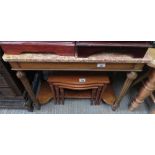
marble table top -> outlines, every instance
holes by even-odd
[[[109,53],[103,53],[92,55],[86,58],[82,58],[70,56],[60,56],[52,54],[35,54],[29,53],[17,55],[4,54],[3,56],[3,60],[7,62],[74,62],[89,63],[94,62],[113,63],[150,63],[148,62],[152,61],[152,56],[151,58],[147,51],[146,54],[143,58],[134,58],[132,55],[119,53],[113,53],[107,52]]]
[[[155,68],[155,48],[150,48],[147,53],[149,56],[150,57],[152,58],[152,62],[151,60],[147,65],[151,67]]]

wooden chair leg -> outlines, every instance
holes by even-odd
[[[96,92],[97,90],[96,89],[92,89],[91,104],[92,105],[96,104],[95,103]]]
[[[55,93],[54,86],[52,85],[50,85],[51,90],[53,94],[54,102],[56,104],[57,104],[56,95],[56,91]]]
[[[60,88],[61,100],[62,105],[64,105],[64,89],[62,88]]]
[[[102,88],[100,85],[97,90],[96,98],[95,105],[99,105],[99,99]]]
[[[150,75],[148,81],[144,85],[139,92],[137,96],[129,106],[129,110],[132,111],[137,108],[138,108],[139,105],[144,102],[145,99],[151,95],[151,94],[155,89],[155,70],[153,70]]]

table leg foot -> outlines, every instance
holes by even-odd
[[[115,111],[116,111],[117,107],[118,109],[118,104],[115,104],[111,106],[112,110]]]

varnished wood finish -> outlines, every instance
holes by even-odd
[[[102,73],[98,74],[100,73],[93,74],[89,72],[87,73],[75,72],[71,73],[73,72],[58,73],[58,72],[48,77],[48,80],[49,84],[55,87],[57,101],[60,105],[60,98],[62,99],[62,103],[64,103],[64,98],[65,96],[64,89],[75,90],[87,90],[91,89],[92,91],[91,101],[93,101],[95,96],[95,100],[96,101],[94,101],[96,105],[99,105],[101,100],[101,96],[103,93],[105,89],[105,85],[110,83],[108,76],[106,76]],[[96,95],[95,95],[94,94],[94,90],[92,89],[95,89]],[[92,104],[94,104],[93,102]]]
[[[56,89],[59,88],[60,94],[61,95],[58,94],[57,96],[61,96],[58,98],[62,98],[61,99],[62,104],[64,104],[64,100],[65,96],[64,93],[65,95],[64,91],[66,91],[63,89],[75,90],[79,91],[80,90],[91,90],[92,91],[91,100],[91,105],[95,105],[93,104],[97,102],[99,105],[98,101],[100,100],[96,97],[94,98],[95,95],[93,94],[95,89],[96,90],[97,90],[98,93],[98,87],[94,87],[92,83],[92,87],[91,85],[88,86],[84,85],[80,87],[74,87],[74,85],[70,86],[66,85],[67,86],[63,85],[64,86],[60,85],[56,85]],[[81,93],[79,97],[81,100],[82,98]],[[59,102],[61,101],[59,100],[58,100]],[[56,92],[58,92],[57,90]]]
[[[155,69],[153,69],[150,75],[148,80],[144,85],[144,87],[142,87],[137,96],[130,105],[129,108],[130,111],[132,111],[137,108],[138,108],[139,105],[144,102],[144,99],[148,97],[155,89]]]
[[[148,53],[147,53],[152,60],[147,64],[150,68],[150,71],[148,77],[148,81],[147,79],[146,84],[145,82],[143,87],[141,87],[141,88],[134,100],[133,100],[129,106],[129,110],[132,111],[136,109],[136,107],[137,109],[139,105],[143,103],[146,98],[152,94],[155,90],[155,49],[153,48],[149,48],[148,51]],[[155,109],[154,106],[151,110],[151,113],[155,113]]]
[[[102,89],[101,87],[101,92],[99,98],[98,104],[100,104],[104,93],[107,87],[107,85],[103,85]]]
[[[95,105],[99,105],[101,103],[99,102],[102,89],[103,86],[99,86],[97,90],[95,102]]]
[[[61,96],[62,105],[64,105],[64,96],[65,98],[64,89],[62,88],[60,88],[60,92]]]
[[[68,70],[77,71],[132,71],[136,72],[138,71],[142,71],[143,67],[146,63],[146,62],[142,61],[144,62],[138,61],[139,62],[134,61],[133,63],[129,63],[127,62],[121,63],[118,61],[115,63],[107,62],[103,68],[98,68],[96,64],[101,62],[94,63],[82,62],[76,63],[78,62],[71,62],[73,63],[67,62],[62,62],[62,61],[57,63],[51,62],[27,62],[29,61],[20,62],[16,61],[12,62],[10,58],[8,61],[9,61],[11,65],[13,70],[20,71],[20,70],[25,71],[32,70],[36,71],[37,70],[47,70],[70,71]],[[138,58],[143,59],[144,54],[145,54],[148,47],[151,47],[150,42],[123,42],[114,42],[109,43],[107,42],[81,42],[81,46],[80,44],[76,44],[76,51],[74,51],[76,56],[80,56],[79,51],[86,56],[96,53],[104,52],[107,53],[112,50],[112,52],[119,53],[123,53],[123,55],[126,51],[129,55],[132,51],[133,60],[138,57]],[[120,98],[122,98],[122,94],[124,95],[126,94],[121,92],[119,97],[118,98],[120,103]],[[126,85],[127,81],[122,88],[125,89],[124,87],[126,87],[130,84]],[[103,45],[105,47],[105,51],[103,47]],[[75,47],[75,43],[73,43],[74,45]],[[32,51],[27,51],[30,52]],[[43,51],[38,51],[41,52]]]
[[[53,83],[51,82],[58,83],[66,85],[66,84],[71,85],[69,84],[73,85],[74,84],[76,86],[84,85],[95,84],[103,84],[107,83],[106,84],[110,83],[109,77],[104,73],[102,72],[103,73],[95,72],[55,72],[48,77],[48,82]],[[81,82],[79,81],[79,79],[84,79],[87,81]]]
[[[153,46],[152,45],[151,42],[147,41],[77,41],[76,44],[76,46],[86,46],[90,47],[95,46],[100,46],[115,47],[137,47],[141,48],[146,47],[148,48]]]
[[[102,98],[103,102],[107,103],[105,104],[113,105],[114,104],[116,100],[116,96],[114,91],[111,85],[107,85],[106,91],[103,93]]]
[[[46,104],[52,99],[53,99],[54,96],[48,83],[46,82],[48,81],[42,81],[41,84],[39,91],[37,94],[37,98],[38,102],[42,105]]]
[[[56,97],[56,93],[53,85],[50,85],[51,90],[53,95],[53,98],[56,105],[57,98]]]
[[[100,63],[62,63],[64,62],[60,63],[48,62],[49,63],[40,62],[36,63],[38,62],[33,63],[31,62],[10,62],[11,65],[13,70],[62,70],[60,71],[66,70],[70,70],[83,71],[81,70],[88,71],[141,71],[144,65],[144,64],[126,63],[105,63],[105,67],[101,68],[100,68],[96,66]]]
[[[66,89],[64,93],[66,99],[71,99],[69,98],[74,99],[82,99],[80,98],[87,99],[91,99],[92,93],[92,91],[90,90],[81,90],[83,91],[70,90]]]
[[[69,56],[74,56],[75,54],[75,43],[73,42],[0,42],[0,45],[5,53],[9,54],[13,54],[30,53],[53,53],[58,55]]]
[[[97,89],[96,87],[96,89],[92,89],[91,96],[91,105],[94,105],[95,104],[94,101],[96,99]]]
[[[112,107],[113,110],[117,110],[115,109],[118,108],[119,105],[121,100],[126,93],[130,87],[132,83],[137,77],[137,73],[136,72],[132,72],[127,74],[127,78],[122,88],[118,98],[117,99],[115,103]]]
[[[144,56],[146,52],[149,47],[152,47],[151,43],[146,41],[142,42],[122,41],[101,41],[97,42],[89,41],[79,41],[81,42],[76,42],[77,49],[77,53],[78,57],[87,57],[94,54],[103,52],[106,53],[111,52],[116,53],[116,52],[124,54],[122,53],[125,53],[131,54],[135,57],[144,57]]]
[[[55,87],[56,96],[56,104],[60,104],[60,91],[58,86],[57,85],[55,86],[53,84],[54,89]]]

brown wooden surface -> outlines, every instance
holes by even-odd
[[[41,62],[34,62],[36,63],[28,62],[10,62],[11,65],[13,70],[63,70],[79,70],[98,71],[135,71],[141,71],[144,65],[145,64],[141,64],[125,63],[106,63],[105,62],[105,67],[101,68],[97,67],[98,64],[101,64],[99,63],[62,63],[64,62],[60,63],[48,62],[49,63]],[[102,64],[104,64],[104,63],[100,63]]]
[[[131,54],[136,58],[140,57],[143,58],[146,52],[149,47],[152,47],[151,43],[146,41],[142,42],[122,41],[101,41],[97,42],[89,41],[81,41],[76,43],[77,49],[77,53],[78,57],[86,57],[90,56],[94,54],[101,53],[106,53],[110,52],[117,53],[127,54]]]
[[[135,42],[129,41],[77,41],[79,42],[71,41],[66,42],[64,41],[41,41],[43,42],[37,41],[27,41],[21,42],[22,41],[18,41],[14,42],[0,42],[0,45],[4,52],[8,54],[12,54],[31,53],[53,53],[59,55],[71,56],[75,56],[76,54],[80,56],[84,56],[85,57],[94,53],[106,51],[109,52],[106,50],[104,50],[108,47],[115,47],[115,50],[118,46],[120,51],[123,47],[128,47],[124,49],[123,48],[123,52],[127,52],[125,51],[132,52],[134,49],[134,53],[136,53],[139,55],[143,55],[143,51],[147,49],[148,47],[152,47],[151,43],[148,41],[139,41]],[[92,48],[87,48],[90,47]]]
[[[66,88],[65,94],[65,98],[72,99],[91,99],[91,94],[92,96],[91,91],[92,90],[85,90],[81,91],[80,89],[80,91],[74,90],[67,90]]]
[[[143,103],[145,99],[151,95],[151,94],[155,89],[155,69],[152,69],[152,70],[147,81],[146,82],[142,88],[141,86],[141,88],[134,100],[132,101],[129,107],[129,110],[132,111],[139,107],[139,105]]]
[[[112,85],[107,85],[107,87],[105,91],[102,96],[102,98],[103,102],[108,103],[106,104],[113,105],[114,104],[116,100],[116,96],[114,91],[112,87]]]
[[[74,86],[78,85],[82,85],[97,84],[105,84],[110,83],[109,77],[104,73],[92,72],[55,72],[50,76],[48,78],[48,82],[51,83],[57,83],[76,85]],[[82,83],[79,82],[79,79],[85,79],[86,81]]]
[[[30,53],[52,53],[60,55],[69,56],[73,56],[75,55],[75,51],[74,46],[75,46],[74,42],[30,42],[26,41],[28,42],[0,42],[0,46],[1,46],[4,52],[5,53],[9,54],[13,54]]]
[[[49,85],[47,82],[48,81],[42,81],[41,84],[39,91],[37,94],[37,99],[41,105],[47,104],[53,97],[53,94]]]
[[[143,103],[145,99],[151,95],[155,90],[155,49],[153,48],[149,48],[148,52],[148,56],[153,59],[147,64],[150,68],[150,69],[147,81],[144,84],[139,91],[137,95],[133,100],[129,106],[129,110],[133,111],[134,110],[139,107],[139,105]],[[155,109],[154,106],[151,110],[151,113],[155,113]]]
[[[57,94],[59,99],[58,98],[58,102],[62,103],[60,102],[62,102],[63,105],[64,103],[64,101],[66,93],[65,94],[66,89],[70,90],[74,90],[74,93],[76,93],[78,90],[79,94],[78,93],[79,97],[78,98],[84,99],[82,98],[84,94],[83,93],[84,92],[88,90],[91,90],[92,93],[88,95],[90,95],[90,96],[92,105],[96,103],[97,101],[97,104],[99,99],[96,97],[96,95],[93,94],[94,91],[93,90],[97,90],[98,92],[98,87],[94,87],[93,85],[88,87],[89,86],[85,86],[78,88],[80,87],[73,87],[75,86],[69,87],[71,86],[65,86],[59,85],[57,86],[56,84],[56,88],[59,89],[55,91],[58,93],[57,91],[59,91],[60,95],[59,97],[59,94]],[[73,94],[75,98],[75,95],[70,91],[71,94],[68,94],[69,95]],[[82,91],[82,95],[79,93],[81,93],[81,89]],[[95,96],[95,98],[93,97]],[[75,91],[76,89],[76,92]]]
[[[78,46],[104,46],[115,47],[119,46],[117,47],[145,47],[149,48],[147,47],[152,47],[152,46],[151,42],[147,41],[77,41],[76,44]]]
[[[23,57],[24,62],[20,62],[15,60],[14,57],[10,57],[10,60],[9,58],[9,54],[6,58],[8,62],[10,62],[11,65],[13,70],[20,70],[24,71],[29,70],[56,70],[63,71],[61,70],[68,71],[66,70],[79,71],[142,71],[143,67],[146,63],[146,59],[148,60],[147,58],[143,59],[142,54],[143,56],[146,52],[146,49],[144,49],[149,47],[139,45],[140,51],[142,52],[136,52],[135,48],[135,46],[133,51],[134,51],[137,53],[133,56],[129,57],[129,60],[127,60],[123,62],[122,61],[124,57],[120,57],[116,60],[118,61],[114,61],[116,59],[111,59],[110,64],[105,58],[102,62],[106,61],[105,67],[101,68],[99,68],[97,67],[97,63],[101,63],[95,59],[95,63],[83,62],[63,62],[61,59],[61,62],[46,62],[46,57],[44,60],[45,62],[39,61],[41,62],[32,62],[34,61],[28,62],[26,58],[27,57]],[[126,52],[130,54],[130,50],[126,50],[128,51]],[[123,90],[125,86],[126,88],[126,82],[123,87]],[[121,97],[120,96],[117,98],[122,98],[122,96],[120,93]],[[128,88],[130,85],[131,84],[128,84]],[[135,59],[137,57],[140,59]],[[96,51],[95,53],[99,51],[94,50]],[[102,47],[101,50],[102,51],[103,51]],[[123,49],[121,52],[123,53]],[[109,56],[109,58],[108,60],[111,58]],[[65,59],[65,61],[69,61],[67,60]],[[118,59],[120,60],[119,62]],[[124,92],[123,95],[124,97]]]
[[[45,104],[49,102],[53,97],[53,95],[48,83],[46,82],[48,81],[43,81],[41,84],[39,94],[38,92],[37,99],[39,100],[40,104]],[[75,91],[77,90],[67,90],[66,88],[65,93],[65,98],[68,99],[91,99],[91,94],[92,96],[91,92],[92,94],[91,90]],[[110,105],[113,105],[116,99],[116,96],[113,89],[111,85],[108,85],[106,89],[106,90],[102,96],[102,100],[106,103]]]
[[[95,72],[97,73],[89,72],[56,72],[49,76],[48,79],[48,83],[53,86],[55,87],[56,97],[57,101],[56,102],[60,104],[61,102],[64,103],[65,94],[64,92],[65,90],[63,89],[76,90],[87,90],[91,89],[92,91],[91,98],[92,104],[100,104],[101,99],[101,95],[102,95],[105,89],[102,88],[105,86],[105,85],[110,83],[109,77],[102,73]],[[93,94],[93,89],[97,90],[96,93],[96,95]],[[83,82],[79,82],[82,78]],[[59,100],[63,99],[62,100],[62,101]],[[95,99],[94,97],[95,95]]]

